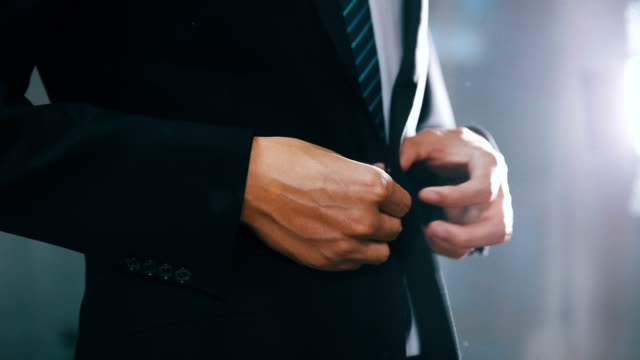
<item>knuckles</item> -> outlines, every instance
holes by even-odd
[[[378,225],[373,217],[365,214],[357,215],[350,219],[351,227],[351,231],[353,235],[360,236],[367,236],[371,235],[375,233]]]
[[[322,256],[317,259],[313,261],[310,262],[309,266],[323,271],[331,271],[334,265],[332,261],[331,261],[326,257]]]
[[[323,271],[337,271],[354,270],[359,268],[364,264],[374,264],[378,265],[387,262],[391,254],[389,246],[387,245],[379,247],[369,253],[365,256],[360,256],[367,251],[357,240],[351,239],[344,239],[333,243],[332,245],[322,249],[307,262],[308,266]]]
[[[478,202],[484,203],[488,203],[491,202],[494,196],[490,184],[489,186],[485,186],[477,189],[476,194]]]
[[[349,261],[343,257],[338,255],[339,251],[329,251],[329,254],[322,254],[316,257],[307,263],[308,266],[321,271],[333,272],[336,271],[343,271],[356,270],[361,267],[362,264],[354,261]]]
[[[355,241],[356,240],[344,239],[327,244],[324,248],[320,249],[320,254],[314,262],[315,267],[326,269],[329,269],[338,267],[343,263],[351,258],[357,249],[357,245]]]
[[[391,187],[391,177],[380,169],[374,168],[367,174],[363,180],[363,185],[366,189],[366,193],[370,194],[373,199],[377,202],[379,202],[385,199],[390,195]]]
[[[471,240],[468,235],[462,234],[457,234],[454,236],[450,236],[448,239],[451,244],[457,247],[466,247],[469,245],[467,245],[470,241]]]
[[[346,240],[342,240],[335,243],[331,251],[331,258],[335,261],[339,261],[349,257],[355,252],[356,248],[354,241]]]
[[[389,258],[391,253],[390,252],[390,248],[387,246],[385,246],[382,254],[381,254],[379,259],[377,259],[375,263],[377,264],[381,264],[386,262]]]

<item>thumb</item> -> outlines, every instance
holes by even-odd
[[[418,151],[417,142],[412,140],[414,138],[406,138],[403,142],[400,149],[400,165],[403,170],[406,171],[410,168],[417,159],[418,155]]]

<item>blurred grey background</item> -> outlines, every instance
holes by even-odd
[[[640,161],[633,151],[633,136],[640,145],[640,104],[639,87],[625,67],[629,58],[640,53],[640,44],[634,46],[633,34],[640,35],[640,6],[636,0],[431,0],[432,26],[459,124],[481,124],[493,132],[510,166],[510,178],[515,210],[515,234],[511,243],[493,249],[489,257],[452,261],[441,258],[465,359],[545,359],[640,359],[640,263],[640,218],[631,217],[632,187]],[[4,234],[0,239],[0,359],[71,359],[79,304],[83,289],[83,257],[76,253]],[[28,94],[35,103],[48,102],[36,73]],[[635,135],[629,118],[638,115]]]

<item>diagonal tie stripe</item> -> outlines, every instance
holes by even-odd
[[[351,45],[361,91],[361,94],[365,101],[374,120],[374,124],[381,137],[385,139],[385,131],[382,98],[381,78],[370,10],[368,0],[340,0],[342,8],[342,12],[345,22],[345,29]]]

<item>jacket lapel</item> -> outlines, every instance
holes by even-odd
[[[421,30],[421,21],[424,22],[422,30],[426,29],[426,18],[421,18],[424,10],[426,15],[428,0],[404,0],[403,17],[403,52],[401,66],[394,86],[391,105],[390,128],[390,132],[389,137],[392,156],[399,150],[400,143],[406,127],[408,118],[413,106],[415,94],[418,89],[414,76],[416,65],[416,53],[419,34],[419,30]]]
[[[418,225],[421,219],[433,216],[433,214],[413,211],[404,219],[414,225],[409,227],[416,232],[408,231],[402,247],[398,248],[406,266],[407,284],[410,290],[416,318],[421,337],[422,353],[430,358],[457,359],[459,355],[441,276],[434,261],[432,253],[425,241]],[[404,1],[403,20],[403,57],[401,67],[393,89],[390,125],[390,149],[387,153],[389,157],[387,164],[393,168],[394,178],[405,187],[418,190],[408,177],[399,169],[398,158],[399,145],[406,128],[417,124],[407,124],[407,119],[411,111],[418,86],[414,80],[414,72],[416,68],[416,52],[421,22],[424,22],[422,30],[426,31],[426,12],[429,0],[389,0],[392,1]],[[340,6],[337,0],[312,0],[325,27],[332,41],[345,73],[354,89],[360,94],[352,51],[346,34]]]
[[[342,10],[337,0],[313,0],[319,15],[334,45],[337,54],[343,66],[345,73],[354,89],[359,92],[359,85],[357,81],[357,73],[351,47],[344,26],[344,20],[342,16]]]
[[[420,339],[421,353],[424,358],[443,359],[459,359],[455,333],[442,278],[431,250],[425,241],[419,225],[434,219],[440,214],[436,209],[429,209],[419,206],[414,206],[411,211],[403,220],[406,225],[402,240],[392,244],[405,265],[406,279],[412,301]],[[416,127],[416,114],[412,114],[413,120],[409,118],[414,106],[414,98],[426,92],[426,73],[421,82],[414,78],[416,67],[416,54],[419,37],[426,35],[427,28],[428,0],[404,0],[403,29],[403,57],[400,70],[394,86],[391,107],[390,140],[387,164],[391,166],[394,179],[413,194],[417,193],[423,183],[415,183],[419,178],[416,173],[410,174],[404,173],[399,167],[399,150],[404,133],[410,135]],[[422,175],[428,175],[428,170],[422,169]],[[419,56],[419,61],[429,61]],[[430,105],[422,103],[422,107]],[[422,108],[419,112],[429,109]],[[419,64],[424,69],[425,64]]]

